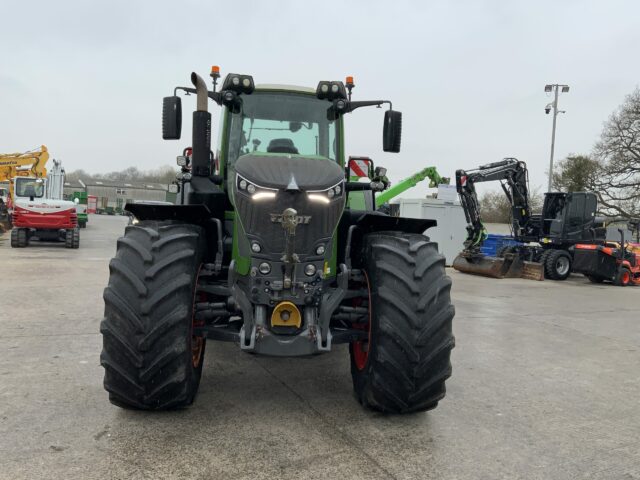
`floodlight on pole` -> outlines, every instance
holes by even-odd
[[[565,113],[565,110],[559,111],[558,108],[558,98],[560,91],[567,93],[570,87],[568,85],[554,84],[547,84],[545,87],[545,92],[549,93],[553,91],[554,93],[554,101],[545,107],[545,113],[550,113],[551,108],[553,111],[553,120],[551,144],[550,161],[548,185],[548,191],[552,191],[553,166],[554,158],[555,138],[557,117],[559,113]]]

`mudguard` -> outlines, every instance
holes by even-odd
[[[422,234],[428,229],[437,225],[437,221],[429,219],[420,219],[389,216],[383,213],[373,212],[351,211],[353,212],[345,212],[345,216],[349,216],[348,221],[350,225],[355,225],[365,233],[384,231],[398,231],[408,233],[415,233]]]
[[[211,220],[212,215],[208,207],[202,204],[190,205],[175,205],[147,203],[137,202],[139,203],[126,203],[125,210],[131,213],[139,220],[176,220],[199,225],[203,225]]]

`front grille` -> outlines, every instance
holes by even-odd
[[[318,239],[330,237],[338,222],[344,208],[344,197],[328,204],[312,202],[308,200],[306,193],[302,192],[287,192],[279,191],[275,199],[271,200],[252,201],[250,197],[240,193],[236,194],[235,198],[236,208],[243,226],[246,232],[259,237],[266,251],[273,253],[283,253],[285,245],[285,235],[281,223],[272,223],[271,214],[282,214],[285,209],[294,208],[299,216],[311,216],[309,224],[299,224],[296,230],[295,243],[295,252],[307,254]]]

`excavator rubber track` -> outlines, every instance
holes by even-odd
[[[540,281],[544,280],[544,269],[541,263],[527,261],[522,259],[520,256],[514,253],[507,253],[504,258],[491,257],[482,255],[468,256],[461,254],[457,256],[452,265],[455,270],[465,273],[501,279],[504,278],[521,278]]]

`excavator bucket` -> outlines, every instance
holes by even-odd
[[[468,257],[459,254],[453,262],[453,268],[461,272],[496,278],[521,278],[540,281],[544,279],[544,273],[542,264],[523,260],[520,256],[514,253],[509,253],[502,258],[482,256]]]
[[[523,260],[520,256],[515,253],[507,253],[504,258],[505,264],[509,264],[504,274],[504,278],[521,278],[540,281],[544,280],[544,272],[543,265],[540,263]]]
[[[495,278],[504,278],[503,268],[505,259],[492,257],[467,257],[459,254],[455,259],[452,265],[454,269],[464,273],[474,274],[484,276]]]

